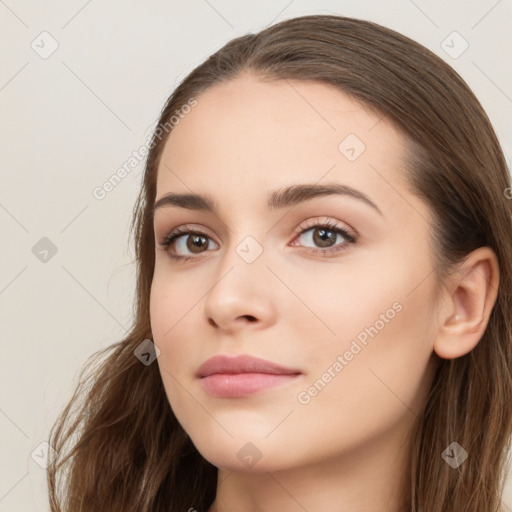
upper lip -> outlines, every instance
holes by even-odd
[[[273,362],[247,355],[242,355],[234,356],[216,355],[203,363],[196,372],[196,377],[200,378],[219,373],[226,374],[253,373],[280,374],[295,374],[302,373],[298,370],[284,367]]]

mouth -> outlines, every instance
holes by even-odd
[[[217,373],[202,377],[200,381],[203,388],[210,396],[221,398],[240,398],[252,395],[259,392],[287,384],[299,377],[300,373],[292,374],[245,373],[232,374],[222,373]]]
[[[302,374],[301,370],[286,367],[270,361],[244,354],[236,356],[217,355],[204,362],[199,368],[195,376],[199,379],[204,390],[212,396],[226,398],[238,398],[248,396],[269,389],[284,385],[296,379]]]

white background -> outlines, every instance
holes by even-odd
[[[512,46],[512,1],[504,0],[293,1],[257,2],[226,0],[154,1],[70,1],[0,0],[1,57],[0,82],[1,158],[0,217],[3,253],[0,269],[0,299],[2,334],[0,415],[1,453],[0,512],[48,511],[45,472],[31,457],[32,451],[47,438],[48,430],[74,388],[78,373],[89,354],[120,339],[130,325],[134,287],[133,251],[128,239],[128,228],[144,165],[140,164],[100,202],[91,195],[94,188],[102,185],[144,142],[165,100],[184,76],[228,40],[286,18],[315,13],[336,13],[371,20],[396,30],[420,42],[452,65],[464,78],[486,109],[507,155],[512,153],[512,68],[509,50]],[[454,59],[444,52],[441,42],[455,30],[470,44],[465,53]],[[58,250],[45,264],[33,254],[32,247],[43,237],[48,237]],[[59,44],[56,52],[44,59],[32,47],[51,50],[51,37]],[[510,476],[504,502],[512,507],[512,481]]]

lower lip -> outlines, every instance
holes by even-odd
[[[261,391],[279,386],[288,383],[299,376],[299,374],[275,374],[253,373],[242,373],[238,374],[214,374],[200,379],[203,387],[207,393],[214,397],[229,398],[236,398],[248,396]]]

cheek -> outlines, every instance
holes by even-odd
[[[180,383],[188,385],[194,378],[194,373],[210,349],[212,334],[211,329],[204,316],[204,302],[207,298],[207,293],[212,287],[203,276],[198,276],[199,273],[171,272],[163,264],[161,268],[156,267],[150,294],[150,321],[154,341],[160,351],[160,355],[157,360],[161,369],[162,377],[168,394],[173,390],[173,397],[180,393]],[[175,381],[171,376],[175,376]]]
[[[342,355],[353,347],[353,353],[347,356],[353,360],[361,359],[361,354],[366,351],[372,339],[377,340],[383,338],[394,329],[391,326],[399,316],[402,308],[400,288],[405,286],[388,273],[386,278],[384,266],[347,265],[330,271],[316,272],[314,279],[299,279],[290,274],[286,280],[302,303],[290,296],[283,314],[283,322],[292,329],[298,341],[294,345],[297,351],[298,360],[317,377],[320,369],[326,368],[335,361],[338,355]],[[359,344],[360,348],[353,344],[354,340]],[[353,354],[359,350],[357,357]]]
[[[190,316],[194,314],[194,304],[198,303],[199,297],[191,291],[194,286],[181,287],[169,279],[162,279],[156,273],[151,287],[150,302],[150,318],[153,340],[160,350],[158,361],[161,367],[173,373],[176,371],[175,364],[178,361],[183,363],[187,361],[187,354],[190,354],[193,335],[186,339],[186,343],[172,342],[184,335],[183,329],[190,328]],[[167,377],[162,373],[165,382]]]
[[[168,271],[164,264],[156,266],[151,288],[150,297],[150,317],[153,335],[161,342],[165,339],[171,339],[177,328],[179,328],[181,322],[186,321],[189,315],[194,313],[193,308],[199,301],[201,297],[201,292],[191,278],[184,277]]]
[[[162,281],[156,278],[154,278],[151,289],[150,298],[150,320],[153,337],[156,344],[158,344],[160,349],[163,349],[160,346],[165,332],[173,326],[175,313],[175,308],[172,299],[172,295],[168,293],[165,286],[161,285]]]
[[[193,344],[196,338],[191,330],[191,317],[194,313],[193,308],[200,298],[190,291],[194,287],[188,286],[180,287],[170,283],[170,279],[161,279],[155,273],[150,296],[150,318],[153,341],[160,351],[157,362],[166,394],[170,405],[180,424],[188,416],[187,412],[191,406],[190,396],[184,391],[190,384],[196,364],[192,357],[199,352]]]
[[[332,314],[330,327],[336,332],[336,337],[324,335],[311,353],[312,373],[298,400],[305,410],[302,420],[313,423],[330,435],[332,429],[344,428],[349,437],[369,436],[390,427],[405,417],[414,418],[421,408],[430,384],[431,375],[429,365],[432,360],[432,345],[435,333],[430,320],[430,307],[433,291],[427,279],[420,287],[413,288],[420,280],[413,270],[390,270],[387,275],[382,273],[380,281],[364,278],[367,288],[353,281],[352,293],[340,293],[335,304],[322,303]]]
[[[427,265],[411,265],[405,255],[391,258],[385,255],[359,271],[331,277],[328,288],[311,287],[302,291],[308,297],[308,306],[320,316],[309,333],[299,323],[296,330],[302,333],[303,348],[311,371],[308,377],[311,393],[305,386],[302,403],[309,402],[308,408],[315,409],[313,416],[321,415],[330,410],[329,403],[344,404],[337,419],[342,421],[349,407],[354,418],[366,411],[377,421],[389,416],[420,407],[428,378],[425,374],[433,352],[434,331],[431,308],[434,300],[433,281],[425,278],[431,272]],[[322,278],[316,285],[327,282]]]

